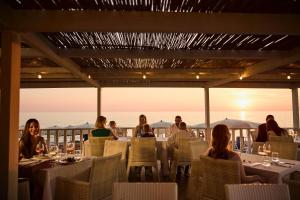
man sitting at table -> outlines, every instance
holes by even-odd
[[[170,134],[171,136],[175,133],[179,131],[180,131],[179,126],[180,122],[182,122],[182,120],[181,116],[176,116],[175,119],[175,123],[170,126]]]
[[[265,123],[261,124],[258,127],[258,134],[256,140],[256,142],[266,142],[268,140],[267,127],[267,123]],[[266,122],[270,121],[268,120],[274,120],[274,116],[272,115],[267,115],[266,120]]]
[[[193,133],[189,132],[187,129],[186,123],[184,122],[180,122],[179,125],[179,131],[175,132],[172,136],[168,138],[168,150],[169,152],[172,156],[173,159],[174,155],[174,148],[178,148],[180,139],[185,138],[190,138],[194,137]],[[185,176],[189,176],[189,166],[188,164],[185,168],[185,173],[184,171]],[[177,169],[177,174],[180,175],[181,173],[181,168],[179,165]]]

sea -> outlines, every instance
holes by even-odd
[[[174,122],[175,115],[180,115],[184,121],[189,125],[193,125],[200,124],[205,122],[205,111],[193,112],[174,111],[170,112],[145,112],[142,111],[138,112],[105,112],[101,113],[107,118],[107,122],[112,120],[116,121],[118,127],[135,127],[138,123],[138,119],[140,114],[144,114],[147,116],[147,120],[149,124],[161,121],[162,120],[168,122]],[[46,128],[50,127],[55,126],[65,127],[71,125],[80,125],[86,123],[86,122],[94,124],[97,116],[96,112],[21,112],[19,122],[20,127],[25,125],[26,121],[30,118],[35,118],[39,120],[41,128]],[[210,121],[213,122],[225,119],[224,118],[245,120],[254,122],[259,123],[264,123],[266,115],[270,114],[274,115],[275,119],[278,123],[280,127],[287,128],[293,127],[293,116],[292,111],[210,111]]]

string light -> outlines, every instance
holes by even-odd
[[[239,79],[242,80],[243,80],[243,76],[240,76]]]
[[[200,78],[199,75],[196,75],[196,79],[199,79]]]
[[[42,79],[42,74],[39,74],[37,75],[38,79]]]
[[[287,79],[290,80],[291,78],[291,76],[289,75],[287,75]]]
[[[144,79],[146,79],[147,78],[145,74],[141,77]]]
[[[91,79],[91,75],[88,75],[88,79]]]

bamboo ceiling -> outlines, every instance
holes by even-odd
[[[33,87],[37,84],[45,83],[44,87],[61,87],[57,85],[62,82],[61,86],[87,86],[86,79],[92,79],[104,86],[177,86],[214,87],[216,81],[234,82],[230,86],[252,87],[248,83],[255,83],[255,87],[260,87],[260,83],[270,83],[269,87],[293,87],[288,83],[296,83],[300,85],[300,62],[290,54],[299,57],[300,39],[300,34],[292,34],[295,26],[292,26],[292,31],[285,34],[269,32],[253,32],[256,34],[250,34],[243,29],[239,34],[223,33],[223,29],[217,33],[205,32],[196,33],[170,31],[136,32],[123,30],[119,32],[115,32],[108,30],[101,32],[87,32],[83,31],[73,32],[60,32],[56,29],[43,32],[29,33],[39,37],[50,47],[43,50],[51,54],[45,55],[40,52],[32,51],[36,46],[25,40],[21,42],[23,50],[21,83],[30,83],[25,87]],[[131,11],[140,11],[144,13],[172,13],[197,13],[211,14],[218,13],[245,13],[262,16],[268,14],[282,16],[297,16],[300,12],[300,1],[296,0],[48,0],[6,0],[7,4],[14,10],[38,10],[43,16],[43,11],[53,10],[57,12],[87,11],[91,10],[96,13],[106,11],[117,11],[127,14]],[[246,79],[241,82],[237,78],[244,75]],[[146,81],[142,79],[142,75],[147,75]],[[42,79],[37,80],[37,75],[42,75]],[[130,18],[130,23],[134,24],[134,18]],[[289,75],[292,79],[286,79]],[[195,21],[195,17],[190,19]],[[256,30],[263,26],[258,26]],[[283,63],[274,67],[278,63]],[[254,72],[250,67],[254,67]]]
[[[170,12],[200,12],[204,13],[217,12],[232,12],[255,13],[300,13],[300,2],[296,0],[6,0],[13,8],[24,9],[45,9],[68,10],[81,10],[92,9],[101,11],[104,10],[131,11],[131,10],[138,11]]]

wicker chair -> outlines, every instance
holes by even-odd
[[[118,153],[122,153],[119,169],[118,181],[128,181],[127,178],[126,173],[127,153],[127,149],[128,143],[124,141],[106,140],[105,142],[104,149],[103,157],[113,155]]]
[[[115,183],[113,189],[113,200],[177,200],[177,184],[175,183]]]
[[[251,200],[255,199],[260,200],[289,200],[290,198],[289,191],[287,185],[283,184],[233,184],[229,185],[225,185],[226,196],[227,200]]]
[[[131,140],[131,146],[129,149],[129,155],[127,169],[127,177],[129,177],[130,167],[135,166],[150,166],[155,168],[158,181],[159,181],[159,177],[157,161],[156,139],[157,138],[139,138],[133,137]]]
[[[279,153],[279,157],[283,159],[297,160],[297,155],[298,145],[297,143],[279,142],[270,142],[271,147],[271,151],[273,152],[277,152]]]
[[[175,148],[174,146],[174,157],[171,164],[171,179],[175,180],[176,176],[176,172],[177,166],[182,166],[191,165],[192,159],[191,146],[191,142],[193,142],[197,140],[198,139],[192,138],[180,138],[178,141],[178,148]],[[200,157],[200,154],[199,155]]]
[[[286,183],[288,184],[290,196],[291,198],[291,200],[298,200],[300,196],[300,181],[296,180],[287,180]]]
[[[225,199],[225,192],[224,185],[227,184],[240,184],[241,182],[240,171],[240,163],[237,161],[218,159],[214,159],[207,156],[202,156],[201,154],[200,159],[202,163],[203,161],[203,177],[202,188],[201,195],[202,193],[202,198],[207,199],[212,199],[221,200]]]
[[[203,173],[203,168],[202,164],[200,160],[200,155],[204,155],[207,150],[209,146],[208,142],[206,141],[194,141],[190,142],[191,153],[192,157],[191,166],[191,176],[197,178],[197,179],[201,177],[202,177]]]
[[[252,149],[251,153],[254,154],[258,154],[258,147],[261,146],[262,146],[266,143],[262,142],[253,142],[252,145]]]
[[[106,140],[113,140],[113,137],[111,136],[107,137],[89,137],[88,142],[87,140],[84,144],[84,155],[87,156],[95,156],[99,157],[103,156],[104,148],[104,144]]]
[[[121,157],[121,153],[107,157],[95,158],[93,161],[90,174],[89,182],[82,181],[80,180],[76,180],[64,177],[57,177],[56,182],[56,190],[55,195],[56,193],[55,199],[60,200],[67,200],[65,199],[71,200],[102,199],[107,199],[111,198],[112,192],[113,183],[117,180],[118,172],[118,168]]]
[[[269,137],[269,141],[272,142],[286,142],[293,143],[293,137],[291,136],[274,136],[270,135]]]

